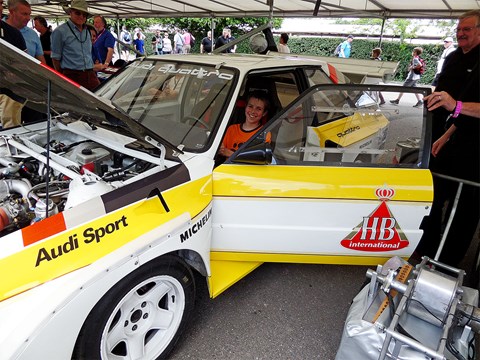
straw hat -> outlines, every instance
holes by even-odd
[[[91,17],[93,15],[89,12],[88,7],[88,5],[86,0],[72,0],[71,3],[70,7],[64,6],[63,7],[64,11],[68,14],[70,14],[70,11],[73,9],[81,11],[87,14],[87,17]]]

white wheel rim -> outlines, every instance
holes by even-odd
[[[185,307],[185,294],[182,286],[178,280],[170,276],[163,275],[150,278],[137,285],[121,299],[110,316],[102,333],[101,348],[102,359],[108,359],[115,360],[154,359],[162,353],[174,337],[182,320]]]

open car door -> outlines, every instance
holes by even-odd
[[[370,265],[379,263],[395,255],[409,257],[419,242],[422,232],[419,227],[424,216],[428,215],[433,198],[432,178],[428,166],[430,150],[430,118],[426,109],[413,107],[417,100],[414,94],[427,94],[428,89],[361,85],[324,85],[312,87],[257,133],[223,164],[215,169],[213,183],[212,291],[215,296],[263,262],[284,262]],[[387,101],[397,97],[398,92],[404,92],[404,103],[393,105]],[[379,105],[380,99],[387,99],[385,104]]]

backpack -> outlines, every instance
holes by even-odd
[[[334,56],[339,56],[342,44],[341,42],[336,48],[334,51]]]
[[[426,69],[426,63],[424,59],[422,59],[419,55],[418,60],[420,61],[421,65],[420,67],[413,69],[413,73],[421,75],[424,74],[424,73]]]

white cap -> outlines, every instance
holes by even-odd
[[[444,42],[453,42],[453,38],[451,37],[446,37],[444,40]]]

